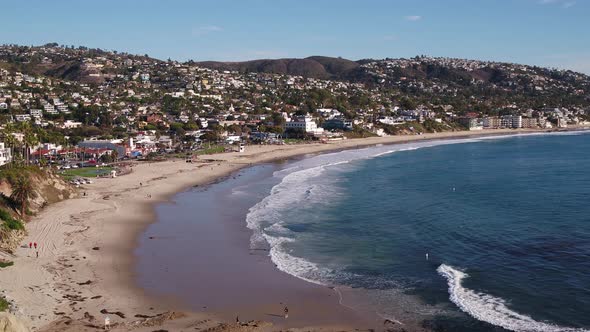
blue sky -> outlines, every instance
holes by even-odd
[[[397,57],[411,57],[419,54],[490,60],[496,60],[565,68],[590,73],[590,0],[313,0],[116,0],[87,1],[83,0],[0,0],[3,15],[0,19],[0,42],[33,45],[54,42],[145,54],[158,58],[231,61],[262,58],[299,57],[315,55],[340,56],[351,59]]]

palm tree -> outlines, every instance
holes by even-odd
[[[23,135],[23,141],[25,150],[23,154],[27,164],[29,164],[30,156],[30,148],[38,143],[38,139],[29,122],[22,122],[19,124],[19,128]]]
[[[12,133],[11,128],[7,126],[3,132],[3,141],[10,150],[11,159],[12,158],[14,158],[14,148],[17,144],[17,141],[15,137]]]
[[[24,143],[25,141],[26,153],[26,157],[27,163],[28,165],[30,161],[31,147],[35,147],[39,142],[39,141],[36,134],[30,130],[26,131],[25,130]]]
[[[118,151],[115,149],[113,149],[111,153],[111,157],[113,162],[117,162],[118,158]]]
[[[13,185],[12,192],[10,196],[12,200],[20,205],[21,211],[21,216],[24,220],[26,208],[28,200],[35,198],[37,195],[29,179],[25,176],[20,176],[17,180]]]

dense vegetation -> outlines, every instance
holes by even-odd
[[[2,226],[9,229],[14,230],[23,230],[24,228],[23,224],[18,220],[14,219],[6,210],[2,209],[0,209],[0,218],[3,222]]]

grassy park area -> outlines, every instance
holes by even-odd
[[[63,170],[61,174],[66,180],[70,180],[77,177],[81,177],[94,178],[98,175],[101,176],[110,174],[114,167],[85,167],[83,168],[75,168]]]

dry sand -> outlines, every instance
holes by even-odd
[[[154,317],[136,326],[133,322],[146,320],[147,316],[161,314],[171,309],[157,299],[148,298],[135,284],[133,253],[138,235],[154,220],[153,207],[155,203],[168,200],[172,195],[193,186],[209,183],[248,165],[312,153],[380,144],[405,142],[417,140],[451,138],[471,136],[513,134],[527,131],[523,130],[492,130],[476,132],[458,132],[336,141],[325,144],[320,143],[296,145],[248,146],[245,153],[228,153],[199,157],[202,161],[195,163],[186,163],[182,160],[135,164],[130,174],[111,179],[99,179],[81,189],[78,197],[49,206],[26,225],[29,234],[23,243],[36,242],[40,245],[39,258],[35,258],[35,249],[18,248],[13,258],[14,266],[0,270],[0,289],[5,297],[14,302],[19,317],[34,330],[55,331],[91,331],[101,324],[107,310],[116,330],[152,331],[157,329],[176,331],[215,328],[219,330],[271,330],[277,328],[262,324],[256,328],[251,326],[219,325],[218,318],[202,313],[191,313],[182,318],[167,320],[174,317]],[[313,328],[332,330],[335,326]]]

